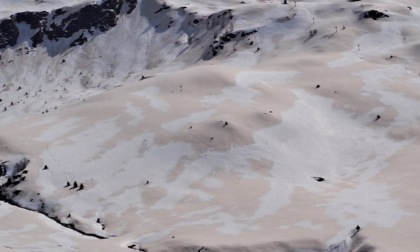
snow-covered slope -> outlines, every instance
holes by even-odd
[[[140,2],[137,10],[128,9],[123,12],[125,1],[115,0],[108,0],[122,3],[120,14],[109,19],[98,20],[76,21],[83,20],[85,15],[101,15],[100,13],[115,13],[113,9],[106,9],[104,4],[65,8],[53,12],[38,20],[41,25],[34,25],[35,31],[25,20],[33,21],[33,15],[16,24],[20,33],[15,44],[10,45],[6,43],[1,56],[2,73],[0,77],[0,82],[3,83],[2,94],[4,117],[22,116],[50,111],[66,103],[77,101],[98,91],[121,85],[121,82],[128,80],[138,80],[143,76],[153,75],[157,70],[157,66],[169,63],[187,51],[194,51],[194,55],[181,57],[190,65],[204,57],[209,58],[207,48],[213,41],[213,37],[223,33],[228,22],[233,15],[227,10],[212,17],[198,19],[195,14],[187,12],[183,8],[169,9],[163,5],[153,1]],[[53,97],[48,105],[41,97]],[[3,38],[8,36],[9,28],[4,28]],[[34,37],[41,37],[35,45]],[[42,91],[48,95],[39,96]],[[35,97],[36,103],[28,97]],[[33,35],[40,33],[40,36]]]
[[[415,240],[420,209],[414,202],[420,197],[416,186],[420,125],[420,76],[420,4],[412,1],[347,1],[342,0],[298,1],[285,4],[281,1],[202,1],[115,0],[95,3],[80,2],[69,7],[49,5],[43,9],[25,9],[47,12],[34,27],[15,16],[5,19],[19,30],[15,45],[4,43],[1,50],[0,97],[0,157],[4,162],[0,167],[1,200],[8,203],[0,203],[0,244],[4,249],[62,251],[211,251],[415,251],[419,244]],[[82,18],[82,10],[91,9],[110,14],[111,19]],[[11,29],[0,29],[0,44],[8,38]],[[35,45],[32,39],[38,31],[42,36]],[[5,1],[13,9],[22,8]]]

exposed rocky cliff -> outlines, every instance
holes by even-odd
[[[16,45],[18,37],[19,37],[19,30],[16,25],[16,21],[12,19],[7,19],[0,22],[0,48],[5,48],[7,47]]]
[[[115,26],[120,15],[132,13],[137,4],[137,0],[106,0],[99,4],[92,4],[80,7],[66,7],[55,10],[49,13],[45,11],[39,12],[24,12],[15,14],[0,22],[0,49],[17,45],[21,33],[19,27],[23,25],[28,25],[33,34],[30,38],[31,41],[30,46],[35,47],[47,40],[53,41],[57,41],[63,38],[73,38],[66,42],[69,46],[80,45],[87,41],[87,36],[93,36],[107,31]]]

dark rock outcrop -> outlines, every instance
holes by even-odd
[[[58,9],[57,9],[52,13],[54,13],[52,18],[54,19],[58,16],[62,15],[66,13],[66,11],[60,8]]]
[[[49,13],[45,11],[41,11],[43,12],[26,12],[18,13],[10,17],[13,19],[18,23],[24,23],[29,24],[31,29],[38,29],[43,26],[44,26]]]
[[[12,19],[7,19],[0,22],[0,49],[16,45],[19,35],[19,30],[16,25],[16,21]]]
[[[126,13],[128,14],[131,14],[133,12],[137,5],[137,0],[125,0],[125,4],[129,7],[128,8]]]
[[[82,45],[87,42],[87,38],[85,36],[84,38],[84,33],[82,33],[79,37],[70,44],[70,47],[73,47],[78,45]]]
[[[380,18],[389,17],[388,15],[383,13],[384,12],[380,12],[376,10],[369,10],[371,11],[367,11],[363,13],[363,18],[371,18],[375,20],[379,19]]]
[[[220,36],[213,41],[213,44],[210,45],[207,51],[204,52],[203,59],[205,60],[209,60],[218,55],[224,49],[226,44],[233,41],[237,42],[257,32],[257,30],[252,30],[250,31],[240,31],[228,32]]]
[[[116,26],[120,14],[131,14],[137,5],[137,0],[106,0],[99,4],[92,4],[83,6],[79,8],[71,7],[66,7],[54,10],[51,13],[43,11],[39,12],[25,12],[14,14],[11,17],[0,22],[0,49],[2,49],[16,45],[19,35],[19,31],[18,24],[22,23],[29,24],[31,29],[36,31],[31,38],[33,48],[43,43],[45,39],[57,42],[64,38],[70,38],[75,36],[75,40],[67,42],[69,47],[77,45],[81,45],[87,42],[87,38],[83,35],[85,31],[92,35],[96,35],[107,31]]]
[[[57,41],[63,38],[69,38],[73,36],[81,30],[86,30],[90,31],[95,29],[101,32],[106,32],[117,25],[118,15],[121,14],[121,9],[125,1],[119,0],[108,0],[99,5],[94,4],[85,6],[76,12],[70,14],[57,23],[54,22],[44,31],[49,40]],[[81,35],[70,45],[80,45],[86,42],[88,40]],[[128,12],[132,12],[137,3],[130,0]]]
[[[0,177],[3,176],[5,176],[7,171],[7,169],[6,165],[7,161],[4,161],[0,163]]]
[[[36,47],[43,42],[43,38],[44,34],[42,30],[38,31],[32,38],[31,36],[32,46],[35,47]]]

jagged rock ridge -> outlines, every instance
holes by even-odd
[[[106,32],[117,24],[119,15],[124,14],[131,14],[137,4],[137,0],[106,0],[100,4],[92,4],[84,6],[80,8],[66,7],[55,10],[50,13],[45,11],[37,12],[24,12],[13,15],[9,18],[0,22],[0,49],[14,46],[17,44],[20,34],[18,25],[22,24],[26,24],[30,25],[30,29],[34,30],[34,35],[29,39],[33,42],[30,46],[35,47],[47,40],[53,41],[57,41],[63,38],[69,38],[77,36],[76,40],[70,42],[70,46],[81,45],[87,41],[86,36],[84,36],[85,32],[94,35],[99,32]]]

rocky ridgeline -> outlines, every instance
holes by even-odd
[[[228,31],[227,27],[232,23],[233,15],[232,10],[225,10],[206,16],[201,16],[197,13],[188,12],[186,6],[174,8],[164,2],[154,1],[118,0],[105,0],[100,4],[92,4],[81,6],[64,7],[49,12],[45,11],[35,12],[23,12],[12,15],[9,19],[0,20],[0,50],[15,46],[25,42],[30,47],[34,48],[40,45],[51,47],[51,43],[60,42],[60,48],[57,52],[49,50],[52,56],[62,52],[71,47],[85,44],[90,38],[105,32],[116,26],[120,15],[131,14],[139,4],[140,15],[146,18],[157,34],[162,33],[169,29],[178,26],[178,30],[187,35],[190,48],[197,46],[207,48],[202,54],[203,60],[209,60],[223,51],[224,45],[231,41],[235,43],[253,33],[252,31]],[[31,29],[22,29],[22,25],[27,25]]]
[[[71,7],[66,7],[55,10],[49,13],[45,11],[37,12],[24,12],[15,14],[4,20],[0,21],[0,49],[15,46],[18,42],[19,37],[21,33],[19,29],[19,24],[28,24],[34,33],[30,38],[32,47],[36,47],[47,39],[51,41],[57,41],[63,38],[70,38],[77,35],[76,40],[70,41],[70,46],[80,45],[87,41],[86,34],[94,35],[95,32],[105,32],[116,25],[120,14],[130,14],[135,8],[137,4],[137,0],[105,0],[101,5],[93,4],[77,8]]]
[[[172,27],[177,20],[171,14],[175,12],[180,16],[187,14],[183,20],[182,30],[189,35],[189,41],[190,45],[199,43],[208,49],[203,52],[202,59],[207,60],[213,58],[226,48],[226,44],[231,41],[236,42],[254,33],[252,30],[246,31],[226,31],[225,28],[233,18],[232,10],[225,10],[206,17],[199,17],[193,13],[186,12],[186,6],[176,9],[164,2],[154,1],[123,0],[105,0],[100,4],[92,4],[81,6],[65,7],[48,12],[44,11],[36,12],[23,12],[12,15],[9,19],[0,20],[0,50],[28,41],[29,47],[35,47],[48,41],[55,42],[63,40],[66,48],[85,44],[89,38],[107,31],[116,26],[120,15],[131,14],[138,5],[140,5],[140,14],[146,18],[157,33],[163,32]],[[375,10],[361,12],[361,18],[371,18],[375,20],[390,16]],[[202,38],[214,36],[213,45],[207,45],[208,40]],[[24,30],[19,26],[29,24],[30,31]],[[153,6],[155,11],[150,12],[150,8],[144,8]],[[146,9],[148,13],[144,13]]]

